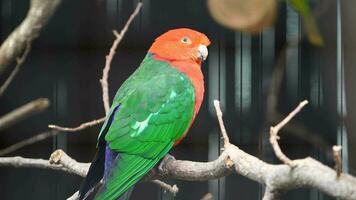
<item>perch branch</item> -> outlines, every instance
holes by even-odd
[[[290,114],[279,123],[275,126],[271,126],[270,129],[270,142],[273,148],[278,159],[282,161],[284,163],[292,167],[295,167],[295,163],[292,162],[281,150],[277,140],[279,139],[278,133],[280,129],[284,127],[296,114],[300,112],[303,107],[307,104],[308,104],[308,101],[305,100],[299,104]]]
[[[279,199],[278,196],[279,198],[279,193],[272,190],[271,189],[270,187],[266,187],[264,195],[262,199],[263,200],[274,200]]]
[[[25,49],[21,57],[17,58],[16,62],[17,62],[15,67],[14,69],[9,76],[2,86],[0,88],[0,96],[2,96],[6,90],[17,74],[18,73],[21,66],[26,59],[27,56],[30,51],[31,47],[31,43],[29,42],[27,42]]]
[[[337,173],[329,167],[310,157],[304,159],[292,160],[297,164],[292,168],[286,164],[273,165],[266,163],[259,159],[243,151],[233,144],[228,143],[221,154],[216,160],[208,162],[199,162],[170,159],[163,159],[154,178],[168,178],[191,181],[203,181],[220,178],[228,175],[232,173],[237,173],[250,179],[260,183],[266,185],[267,191],[264,198],[269,199],[273,198],[282,191],[305,187],[309,187],[317,189],[331,196],[342,199],[351,200],[356,200],[356,178],[348,174],[341,174],[337,179]],[[79,163],[72,159],[62,151],[59,150],[54,152],[50,159],[52,164],[47,161],[35,159],[26,159],[22,160],[22,165],[17,164],[10,158],[0,158],[0,166],[37,167],[64,171],[84,177],[88,170],[90,164],[84,163]],[[279,129],[292,118],[287,116],[285,120],[282,121]],[[27,165],[23,163],[32,163]]]
[[[48,125],[49,128],[54,129],[59,131],[74,132],[80,131],[85,129],[99,124],[104,122],[106,118],[104,117],[97,119],[92,121],[83,123],[76,127],[63,127],[55,125],[49,124],[51,125]]]
[[[35,100],[28,103],[20,107],[1,117],[0,118],[0,131],[11,126],[16,123],[22,120],[40,112],[48,108],[49,104],[50,104],[48,99],[44,98],[40,98],[40,99]]]
[[[27,139],[23,140],[19,142],[9,146],[1,150],[0,151],[0,156],[4,156],[5,155],[13,152],[24,147],[35,143],[46,139],[57,135],[61,132],[57,131],[48,131],[36,135]]]
[[[61,2],[61,0],[31,0],[29,10],[26,17],[22,22],[8,37],[2,44],[0,47],[0,76],[13,60],[21,54],[27,43],[31,43],[32,40],[38,36],[40,31],[47,23],[56,10],[58,6]]]
[[[337,173],[337,177],[341,177],[340,176],[342,172],[342,168],[341,151],[341,146],[338,146],[334,145],[333,148],[333,156],[335,164],[334,170],[335,169]]]
[[[124,27],[119,34],[116,30],[112,31],[116,38],[113,43],[109,53],[106,57],[105,65],[103,69],[103,75],[101,80],[100,78],[100,82],[102,87],[103,94],[102,96],[106,115],[109,113],[110,105],[109,95],[108,84],[109,70],[110,72],[111,63],[115,54],[117,47],[121,41],[128,29],[130,25],[133,20],[137,15],[139,13],[141,6],[142,8],[142,3],[138,3],[136,7],[136,8],[127,21]]]

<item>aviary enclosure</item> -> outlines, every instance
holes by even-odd
[[[155,38],[168,30],[181,27],[194,29],[206,34],[210,39],[209,56],[202,66],[205,83],[204,100],[200,111],[188,135],[181,144],[169,152],[176,159],[166,159],[144,180],[137,184],[130,199],[232,200],[277,199],[356,199],[356,126],[356,94],[354,88],[356,75],[355,2],[336,0],[315,1],[311,0],[184,0],[178,1],[154,0],[77,0],[30,0],[24,1],[0,0],[0,32],[1,36],[0,59],[0,199],[76,199],[76,193],[96,151],[96,140],[107,111],[108,104],[112,101],[117,90],[139,65]]]

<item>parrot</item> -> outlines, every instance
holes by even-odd
[[[209,38],[203,33],[187,28],[176,28],[168,31],[156,38],[139,66],[133,73],[119,88],[114,98],[109,112],[98,136],[97,143],[97,152],[89,169],[88,173],[79,190],[79,199],[112,200],[125,200],[129,199],[134,186],[139,181],[165,157],[171,149],[177,145],[187,134],[202,104],[204,92],[204,77],[201,69],[201,65],[208,55]]]

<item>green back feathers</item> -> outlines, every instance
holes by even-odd
[[[194,89],[189,79],[183,74],[176,69],[172,67],[167,63],[155,60],[148,54],[140,66],[129,79],[127,79],[117,92],[109,116],[114,115],[114,109],[120,106],[119,111],[116,113],[109,128],[108,126],[108,119],[104,124],[102,129],[99,135],[98,142],[103,144],[105,136],[105,141],[109,142],[109,148],[119,153],[123,156],[117,162],[101,193],[97,197],[97,199],[116,199],[124,192],[139,180],[145,174],[157,164],[161,158],[165,156],[177,140],[182,137],[189,127],[192,119],[194,109],[195,99]]]

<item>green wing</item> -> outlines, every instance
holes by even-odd
[[[179,138],[186,132],[189,127],[193,114],[195,98],[194,89],[188,78],[177,70],[171,67],[166,63],[154,60],[148,54],[138,70],[122,85],[115,97],[111,112],[109,117],[115,115],[111,124],[108,128],[106,121],[97,140],[102,141],[104,136],[109,145],[110,149],[120,153],[120,157],[115,166],[112,170],[103,190],[95,199],[116,199],[124,192],[139,180],[145,174],[157,164],[161,158],[165,156]],[[113,111],[119,106],[118,113]]]

